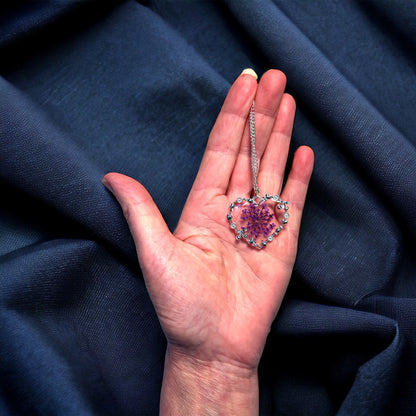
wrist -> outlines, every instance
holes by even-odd
[[[161,415],[182,415],[186,414],[201,415],[254,415],[258,414],[258,383],[257,368],[249,368],[223,360],[210,361],[201,359],[192,354],[187,354],[168,345],[166,355],[164,376],[161,395]]]

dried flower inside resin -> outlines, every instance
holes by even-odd
[[[265,203],[260,204],[256,204],[250,203],[243,208],[241,212],[241,219],[243,226],[242,227],[251,238],[256,239],[262,235],[266,238],[274,231],[275,225],[272,221],[273,219],[273,214],[269,208]]]

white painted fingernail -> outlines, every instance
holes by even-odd
[[[247,68],[242,71],[241,75],[245,75],[244,74],[253,76],[257,81],[258,77],[256,73],[253,69],[249,68]]]

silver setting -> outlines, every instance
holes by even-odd
[[[273,241],[274,237],[278,235],[282,229],[283,229],[284,225],[288,223],[286,215],[289,216],[288,212],[287,214],[288,207],[285,208],[285,213],[280,223],[272,233],[266,237],[266,239],[258,243],[246,233],[246,229],[243,227],[239,230],[237,223],[233,221],[233,211],[236,206],[240,206],[241,204],[246,203],[258,205],[269,200],[279,203],[276,205],[277,209],[283,209],[278,206],[284,206],[285,202],[280,199],[279,195],[274,195],[272,196],[267,194],[263,197],[257,196],[253,198],[244,197],[240,197],[230,204],[228,214],[227,212],[226,219],[230,224],[230,228],[234,230],[236,239],[239,240],[243,239],[247,241],[251,246],[261,249],[267,246],[267,244]]]

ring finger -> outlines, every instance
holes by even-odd
[[[274,194],[280,194],[288,155],[296,108],[295,101],[292,96],[288,94],[284,94],[282,98],[276,119],[273,126],[272,131],[261,161],[259,173],[259,186],[265,193]]]

